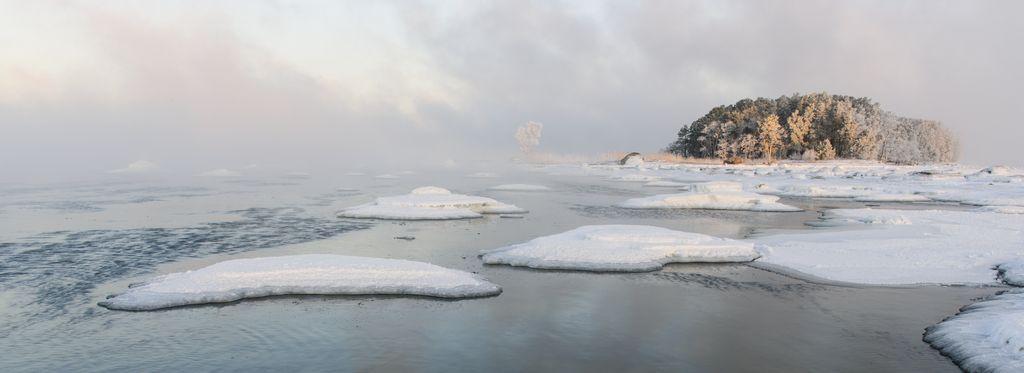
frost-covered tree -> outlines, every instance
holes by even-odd
[[[759,149],[759,143],[753,134],[748,134],[743,135],[740,140],[737,147],[738,151],[734,155],[745,158],[751,158],[755,157]]]
[[[788,139],[788,144],[789,152],[797,154],[802,154],[807,148],[807,136],[809,135],[811,128],[810,116],[801,114],[800,110],[794,110],[786,120]]]
[[[836,152],[834,148],[829,139],[825,139],[817,145],[815,151],[818,160],[831,160],[836,158]]]
[[[543,128],[543,124],[533,121],[529,121],[517,129],[515,136],[520,149],[524,153],[530,153],[539,143]]]
[[[759,144],[762,154],[766,159],[768,163],[773,162],[776,152],[783,144],[783,130],[779,122],[779,116],[775,114],[771,114],[758,122],[757,128]]]
[[[758,142],[758,149],[762,156],[771,157],[784,153],[791,157],[799,157],[811,149],[820,157],[829,155],[821,153],[827,141],[834,157],[868,159],[903,163],[946,162],[957,160],[958,146],[954,137],[937,122],[925,120],[901,117],[883,110],[869,99],[823,93],[812,93],[805,95],[795,94],[774,99],[759,98],[741,100],[731,105],[715,107],[704,116],[679,130],[677,140],[666,149],[673,153],[696,157],[757,156],[744,150],[746,135],[753,134]],[[762,136],[760,125],[771,116],[776,116],[776,121],[780,126],[780,144],[762,144],[766,140],[774,140],[774,136]]]

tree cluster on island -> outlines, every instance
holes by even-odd
[[[952,134],[936,121],[903,117],[881,109],[879,104],[868,99],[823,93],[797,94],[771,99],[766,98],[744,99],[732,105],[715,107],[707,114],[679,130],[678,139],[665,150],[671,153],[688,157],[714,158],[764,158],[769,162],[777,158],[814,160],[843,159],[862,159],[901,163],[952,162],[958,158],[958,144]]]

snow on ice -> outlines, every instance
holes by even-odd
[[[582,227],[555,235],[540,237],[524,243],[482,252],[483,261],[488,264],[504,264],[542,269],[566,269],[571,270],[636,272],[658,270],[668,263],[681,262],[748,262],[758,257],[752,243],[650,226],[628,225],[595,225]]]
[[[229,260],[193,271],[173,273],[155,278],[99,303],[109,309],[141,311],[188,305],[231,302],[241,299],[282,295],[411,295],[450,298],[479,297],[500,294],[500,287],[473,274],[421,262],[402,260],[319,254]]]
[[[525,213],[526,211],[516,206],[500,202],[490,198],[484,197],[455,194],[443,188],[429,186],[418,188],[406,195],[378,198],[373,202],[344,209],[338,213],[338,217],[347,218],[359,218],[405,220],[440,220],[478,218],[485,214],[510,214]]]

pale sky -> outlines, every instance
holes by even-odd
[[[1024,82],[1024,22],[1019,21],[1024,1],[825,1],[436,1],[261,1],[0,1],[0,157],[1,181],[39,176],[104,172],[142,159],[170,169],[200,170],[277,163],[296,169],[382,162],[441,163],[449,159],[506,158],[518,151],[513,136],[516,127],[531,120],[546,124],[539,150],[557,153],[595,154],[616,151],[656,151],[675,139],[675,132],[716,106],[745,98],[817,91],[870,97],[898,114],[941,121],[961,137],[964,163],[1024,165],[1024,126],[1017,123],[1024,115],[1017,93]]]

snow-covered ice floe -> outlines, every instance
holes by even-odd
[[[546,186],[530,184],[503,184],[488,188],[489,190],[500,191],[547,191],[552,189]]]
[[[999,264],[996,268],[1000,280],[1009,285],[1021,287],[1024,286],[1024,256],[1004,263]]]
[[[1010,290],[962,308],[960,313],[926,329],[924,340],[949,357],[965,371],[974,372],[1024,372],[1024,290]]]
[[[746,192],[742,192],[742,184],[731,182],[709,182],[690,185],[690,192],[671,194],[664,194],[647,197],[629,199],[619,205],[620,207],[640,209],[669,209],[673,208],[690,209],[739,210],[748,211],[771,212],[781,212],[802,211],[798,208],[777,202],[780,197]]]
[[[990,284],[996,281],[995,266],[1024,255],[1024,215],[969,211],[858,209],[837,209],[826,212],[823,224],[832,227],[824,230],[762,237],[757,239],[763,257],[758,261],[785,267],[821,278],[839,281],[870,284]],[[834,226],[848,226],[838,230]]]
[[[482,260],[488,264],[504,264],[542,269],[636,272],[658,270],[668,263],[679,262],[748,262],[757,258],[758,254],[751,243],[735,240],[650,226],[630,225],[596,225],[580,227],[563,233],[541,237],[520,244],[483,251]]]
[[[283,295],[410,295],[449,298],[479,297],[500,294],[500,287],[471,273],[445,268],[427,263],[402,260],[320,254],[229,260],[196,270],[159,276],[99,303],[103,307],[120,310],[140,311],[199,304],[233,302],[241,299]]]
[[[418,188],[406,195],[378,198],[373,202],[344,209],[337,214],[338,217],[349,218],[358,218],[404,220],[441,220],[479,218],[484,214],[513,214],[526,213],[526,210],[485,197],[454,194],[443,188],[427,186]]]

